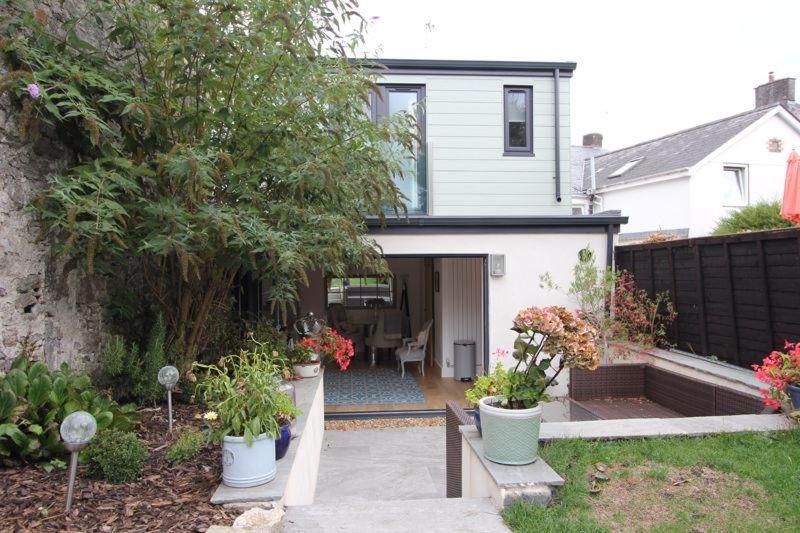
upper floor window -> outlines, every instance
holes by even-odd
[[[424,107],[425,87],[421,85],[381,85],[379,89],[380,93],[373,96],[372,101],[372,113],[374,121],[381,121],[397,113],[407,113],[415,116],[419,125],[419,136],[420,142],[415,145],[412,151],[406,153],[401,163],[402,170],[394,174],[393,178],[400,191],[406,198],[406,208],[410,214],[427,214],[427,165],[425,145],[425,116]],[[401,147],[394,145],[395,150],[402,151]]]
[[[746,167],[740,166],[727,165],[723,167],[723,174],[722,193],[724,206],[745,206],[748,202],[748,184]]]
[[[504,86],[504,155],[533,155],[533,143],[532,86]]]

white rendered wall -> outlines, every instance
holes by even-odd
[[[606,233],[496,233],[466,233],[450,234],[446,233],[402,234],[385,233],[373,235],[387,255],[437,254],[441,255],[476,254],[506,254],[506,275],[501,277],[490,277],[488,293],[489,323],[489,352],[493,352],[498,348],[511,350],[516,334],[510,330],[513,318],[520,309],[531,306],[562,305],[572,310],[576,303],[563,293],[540,288],[539,275],[549,271],[556,282],[566,288],[572,279],[572,269],[578,259],[578,252],[588,244],[595,250],[598,266],[604,266],[606,259]],[[565,375],[551,393],[558,396],[566,395],[567,379]],[[509,355],[503,362],[509,366],[512,360]],[[490,363],[496,359],[491,355]]]
[[[603,210],[620,210],[624,216],[629,216],[629,221],[622,229],[622,233],[634,233],[651,231],[677,229],[689,227],[691,218],[690,201],[690,181],[689,176],[666,181],[644,184],[622,189],[598,193],[602,198]]]
[[[570,78],[560,79],[559,103],[560,111],[561,203],[555,200],[555,100],[554,81],[552,77],[524,77],[385,74],[379,83],[416,84],[424,85],[426,94],[426,137],[428,149],[429,216],[571,214],[570,139]],[[534,156],[503,156],[503,85],[533,86],[533,142]]]
[[[779,115],[775,115],[757,126],[728,147],[698,167],[691,181],[691,214],[690,237],[708,235],[715,227],[718,220],[737,208],[723,205],[722,190],[723,168],[727,165],[745,165],[748,170],[749,192],[749,203],[754,204],[761,200],[778,200],[782,198],[784,186],[787,159],[793,147],[800,147],[800,134]],[[773,138],[782,139],[784,146],[783,152],[769,152],[768,141]]]

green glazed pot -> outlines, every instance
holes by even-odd
[[[499,399],[496,397],[484,397],[479,402],[479,406],[485,458],[493,462],[508,465],[521,465],[533,463],[538,458],[538,447],[542,409],[541,404],[529,409],[506,409],[490,405]]]

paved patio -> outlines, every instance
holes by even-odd
[[[413,500],[445,497],[445,427],[418,427],[348,431],[326,431],[323,442],[316,494],[315,504],[340,502],[344,499],[359,501]]]

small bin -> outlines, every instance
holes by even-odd
[[[454,343],[454,378],[463,381],[470,381],[474,378],[475,366],[475,357],[476,349],[474,340],[456,340]]]

